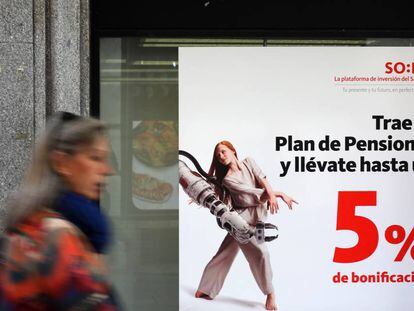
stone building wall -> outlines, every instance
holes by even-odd
[[[0,192],[0,230],[4,229],[1,222],[5,215],[5,205],[8,195],[17,188],[23,177],[38,135],[44,127],[47,117],[56,110],[65,110],[85,115],[89,113],[89,0],[0,0]]]

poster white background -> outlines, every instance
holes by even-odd
[[[278,310],[376,310],[411,311],[414,304],[414,283],[395,284],[391,283],[333,284],[332,277],[336,272],[370,274],[383,271],[408,274],[414,270],[409,251],[402,262],[393,262],[402,245],[391,245],[384,239],[384,231],[390,225],[399,224],[409,231],[413,228],[414,210],[413,172],[412,168],[413,152],[310,151],[275,151],[275,137],[292,135],[297,139],[312,139],[317,141],[328,135],[343,142],[344,136],[354,136],[360,139],[386,139],[389,134],[398,139],[414,139],[413,130],[376,130],[372,115],[383,115],[389,118],[414,119],[414,82],[364,82],[335,83],[334,76],[384,76],[384,63],[401,61],[408,64],[414,61],[413,48],[336,48],[324,47],[301,48],[179,48],[179,101],[180,149],[193,153],[205,170],[209,169],[215,144],[222,140],[231,140],[237,151],[240,159],[251,156],[262,169],[273,187],[294,197],[300,204],[291,211],[279,200],[280,212],[267,219],[279,227],[280,236],[276,241],[268,243],[274,275],[274,281]],[[215,219],[206,209],[188,203],[188,196],[180,189],[180,310],[263,310],[265,298],[254,281],[243,254],[239,253],[220,294],[212,301],[195,299],[194,295],[205,266],[217,250],[226,233],[217,226]],[[357,243],[357,235],[349,231],[336,231],[338,191],[361,191],[366,190],[377,191],[377,207],[357,207],[356,214],[367,217],[375,223],[379,232],[379,244],[374,254],[365,260],[350,264],[333,263],[334,247],[350,247]],[[286,177],[280,177],[280,161],[293,161],[295,156],[315,157],[315,160],[336,160],[341,157],[358,162],[361,154],[370,160],[389,160],[393,157],[410,162],[410,172],[337,172],[298,173],[290,170]],[[370,87],[377,88],[377,92],[354,91]],[[379,90],[412,88],[412,90],[389,92]]]

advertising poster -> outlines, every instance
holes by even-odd
[[[230,198],[241,217],[265,218],[266,201],[260,190],[252,202],[241,195],[245,190],[252,199],[252,192],[243,188],[247,183],[244,173],[252,175],[259,190],[263,188],[257,179],[264,178],[275,193],[283,193],[298,202],[290,210],[281,197],[277,198],[279,209],[276,214],[267,213],[266,222],[278,226],[278,238],[270,242],[259,252],[238,247],[232,241],[223,246],[213,268],[204,281],[203,288],[215,291],[211,300],[194,297],[206,266],[217,252],[227,232],[218,226],[215,216],[192,200],[180,188],[180,310],[265,310],[266,292],[272,285],[278,310],[294,311],[333,310],[412,311],[414,304],[414,60],[413,48],[302,47],[244,48],[181,48],[179,52],[179,148],[192,154],[208,173],[217,143],[228,140],[237,152],[238,164],[224,180],[228,187],[238,183],[239,189],[229,191]],[[245,201],[252,214],[246,215],[239,207]],[[191,170],[196,170],[187,157],[179,156]]]

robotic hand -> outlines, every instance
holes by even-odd
[[[244,244],[248,243],[248,242],[253,235],[257,240],[260,243],[267,241],[271,241],[277,238],[277,236],[265,237],[265,229],[278,229],[274,224],[259,222],[253,230],[246,221],[235,211],[230,211],[229,207],[220,200],[214,191],[212,186],[202,176],[195,172],[190,170],[184,162],[180,160],[179,163],[179,182],[184,190],[189,196],[192,199],[201,205],[208,208],[212,214],[216,216],[218,224],[220,227],[228,231],[239,243]]]

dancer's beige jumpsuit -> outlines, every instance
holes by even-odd
[[[273,292],[272,277],[272,272],[269,254],[265,243],[257,244],[256,239],[252,237],[247,244],[240,244],[233,238],[228,233],[216,254],[207,265],[203,273],[198,290],[214,298],[220,291],[231,266],[240,248],[247,260],[253,275],[259,287],[265,295]],[[233,207],[251,226],[255,226],[258,221],[265,221],[267,213],[267,209],[263,201],[260,199],[265,190],[258,186],[258,180],[266,177],[261,170],[251,158],[247,158],[240,163],[241,171],[225,177],[223,180],[223,185],[230,193]]]

